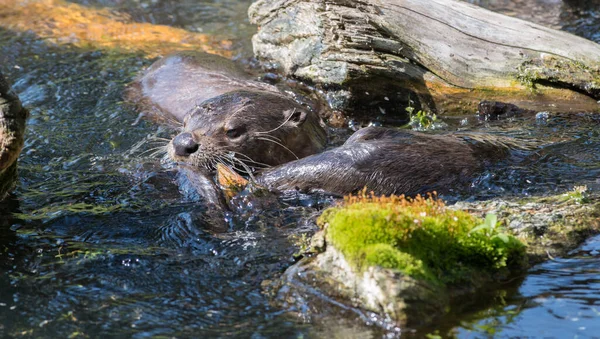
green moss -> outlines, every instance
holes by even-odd
[[[491,221],[485,222],[463,211],[448,210],[441,200],[423,198],[407,199],[400,197],[363,197],[349,197],[343,205],[329,209],[318,219],[321,225],[327,224],[327,241],[341,251],[353,267],[360,271],[374,265],[398,270],[410,276],[436,283],[451,284],[472,280],[479,273],[491,273],[521,262],[524,255],[524,245]]]
[[[365,263],[376,265],[386,268],[398,269],[410,276],[430,280],[434,280],[434,277],[422,261],[407,253],[400,251],[388,244],[382,243],[366,246],[363,250]]]

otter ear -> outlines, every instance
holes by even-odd
[[[288,123],[298,126],[302,125],[305,121],[307,117],[307,113],[303,110],[299,110],[295,109],[291,112],[291,116],[287,116]]]

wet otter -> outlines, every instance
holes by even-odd
[[[378,194],[402,194],[413,195],[434,190],[444,192],[462,183],[466,183],[489,162],[508,156],[512,143],[502,138],[477,134],[457,134],[435,135],[381,127],[368,127],[355,132],[342,146],[320,153],[325,146],[325,132],[318,116],[277,91],[273,86],[252,81],[239,69],[229,61],[216,56],[190,52],[172,55],[156,63],[138,79],[134,88],[138,101],[162,115],[167,114],[183,124],[182,131],[169,142],[168,153],[172,159],[199,169],[214,169],[215,163],[224,162],[242,171],[250,172],[249,167],[263,168],[256,176],[257,183],[274,190],[299,189],[305,191],[320,189],[330,193],[342,195],[356,192],[366,187]],[[210,190],[217,189],[203,180],[200,189],[213,196]]]
[[[126,95],[145,111],[160,119],[182,123],[181,133],[172,139],[168,147],[168,152],[172,159],[199,167],[212,168],[216,161],[226,162],[237,168],[250,166],[257,167],[274,166],[320,152],[325,147],[326,137],[324,125],[316,113],[302,106],[271,85],[254,81],[233,62],[219,56],[196,52],[180,52],[164,58],[154,64],[134,82]]]
[[[512,139],[473,133],[435,135],[381,127],[368,127],[355,132],[342,146],[270,169],[263,171],[257,178],[258,183],[273,190],[298,189],[304,191],[319,189],[339,195],[344,195],[358,192],[364,188],[378,195],[403,194],[412,196],[433,191],[444,193],[460,185],[469,183],[477,172],[481,171],[487,163],[505,158],[515,148],[528,148],[516,144]]]

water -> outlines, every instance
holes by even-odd
[[[311,221],[328,200],[321,197],[289,196],[280,198],[272,210],[253,209],[242,200],[239,215],[228,221],[228,232],[216,233],[212,228],[213,221],[206,215],[201,197],[180,189],[176,172],[167,164],[131,150],[142,141],[157,136],[168,137],[173,132],[145,121],[136,123],[137,113],[121,99],[124,88],[140,70],[149,65],[157,53],[196,46],[242,60],[252,55],[249,40],[255,29],[247,23],[245,12],[250,0],[192,1],[81,0],[68,2],[54,1],[53,8],[68,8],[71,13],[100,13],[118,22],[162,24],[205,35],[193,44],[152,42],[114,43],[90,27],[89,41],[71,32],[59,37],[54,29],[60,22],[27,29],[8,22],[10,17],[0,15],[0,65],[31,112],[26,143],[20,162],[20,182],[12,198],[0,204],[0,328],[0,337],[204,337],[208,336],[279,337],[323,336],[332,332],[357,337],[380,336],[386,331],[360,320],[353,311],[327,307],[307,311],[275,304],[264,281],[276,280],[293,262],[304,234],[313,234],[315,227]],[[493,332],[503,336],[586,336],[599,331],[594,327],[596,305],[600,300],[594,275],[598,250],[594,239],[571,257],[534,267],[522,283],[495,293],[491,309],[489,303],[470,313],[443,320],[431,330],[451,331],[460,337],[485,336]],[[536,195],[567,191],[580,184],[597,190],[600,173],[599,117],[592,114],[554,115],[542,120],[531,116],[495,122],[478,121],[471,113],[446,121],[451,129],[468,129],[557,143],[507,169],[491,169],[476,180],[477,190],[461,197],[469,199],[513,195]],[[557,26],[597,40],[598,12],[584,4],[561,12]],[[147,142],[142,149],[155,147]]]
[[[596,237],[591,239],[578,250],[573,252],[569,258],[560,258],[538,265],[530,270],[516,292],[505,289],[503,298],[498,298],[495,306],[465,317],[461,326],[451,331],[457,337],[469,338],[478,337],[510,338],[521,337],[566,338],[598,338],[600,334],[600,299],[598,295],[600,284],[599,273],[600,255],[600,238]]]

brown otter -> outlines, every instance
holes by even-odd
[[[175,120],[183,125],[181,133],[172,139],[167,150],[173,160],[201,167],[212,167],[216,161],[227,162],[234,167],[261,167],[277,165],[317,153],[325,147],[326,135],[323,123],[315,112],[302,106],[273,86],[252,80],[233,62],[219,56],[197,52],[180,52],[164,58],[154,64],[132,84],[128,92],[128,97],[139,104],[146,112],[169,121]]]
[[[257,183],[274,190],[300,189],[306,191],[317,189],[340,195],[352,193],[365,188],[378,194],[402,194],[413,195],[434,190],[444,192],[462,183],[466,183],[490,161],[503,159],[514,144],[506,139],[475,134],[457,134],[435,135],[395,129],[376,127],[365,128],[353,134],[342,146],[320,153],[325,143],[325,132],[318,116],[279,92],[275,87],[248,79],[246,75],[228,60],[207,54],[186,52],[170,56],[154,64],[133,86],[134,94],[142,104],[163,116],[167,114],[183,124],[182,131],[169,143],[168,152],[173,160],[190,165],[196,169],[213,169],[216,163],[223,162],[248,173],[248,166],[265,167],[256,177]],[[208,192],[217,188],[202,179],[199,190]]]
[[[484,168],[487,162],[497,161],[506,157],[514,148],[527,149],[530,145],[517,145],[513,139],[489,135],[461,133],[437,135],[380,127],[368,127],[355,132],[342,146],[270,169],[263,171],[257,178],[258,183],[273,190],[282,190],[297,189],[304,191],[319,189],[339,195],[344,195],[358,192],[364,188],[378,195],[403,194],[412,196],[433,191],[443,193],[470,182],[475,174]]]

